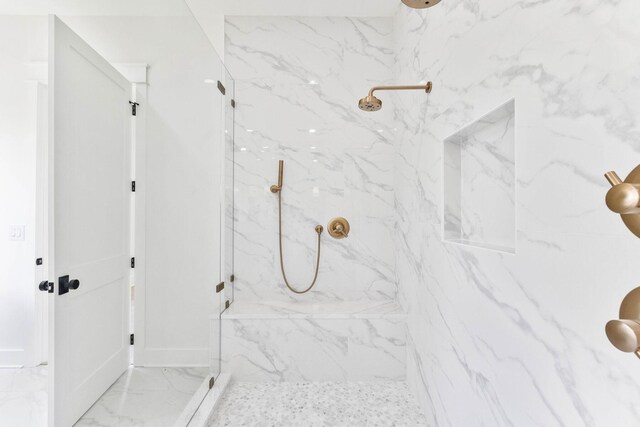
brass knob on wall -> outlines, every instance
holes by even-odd
[[[639,358],[640,340],[640,287],[628,293],[624,298],[620,308],[619,315],[620,320],[612,320],[606,323],[605,331],[610,342],[619,350],[625,352],[634,352]]]
[[[613,187],[607,192],[606,199],[606,203],[609,209],[616,213],[620,214],[623,221],[629,230],[640,238],[640,165],[630,173],[623,182],[615,171],[606,172],[605,177]]]
[[[336,239],[340,239],[348,237],[350,231],[350,227],[349,223],[345,218],[341,217],[337,217],[332,219],[329,223],[327,228],[329,233],[332,237]]]

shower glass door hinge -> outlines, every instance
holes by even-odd
[[[137,107],[139,104],[139,103],[131,101],[129,101],[129,103],[131,106],[131,112],[132,116],[136,116],[137,114]]]
[[[132,334],[134,333],[130,334],[130,341],[129,339],[130,345],[134,345],[134,334]]]
[[[224,282],[220,282],[216,287],[216,293],[217,293],[221,292],[224,288]]]
[[[231,104],[232,108],[235,108],[236,106],[235,100],[233,99],[231,99]]]
[[[226,94],[226,90],[223,84],[219,81],[217,81],[217,86],[220,92],[224,95]]]
[[[135,181],[131,181],[131,191],[134,192],[136,191],[136,181],[134,180]]]
[[[130,267],[133,268],[135,268],[135,257],[131,257],[130,263]]]

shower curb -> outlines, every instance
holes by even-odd
[[[209,390],[209,377],[204,380],[174,425],[174,427],[206,427],[211,420],[213,413],[231,380],[231,374],[221,373],[216,380],[213,387]]]

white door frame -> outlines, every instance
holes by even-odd
[[[131,192],[130,208],[131,228],[130,243],[131,257],[135,259],[135,268],[131,269],[130,284],[130,333],[135,334],[135,338],[130,355],[130,364],[137,366],[144,366],[144,350],[145,335],[144,331],[145,309],[144,287],[145,281],[145,233],[146,203],[146,130],[147,84],[148,64],[142,63],[113,63],[114,67],[131,82],[131,101],[137,103],[135,116],[131,116],[131,181],[135,183],[135,191]]]
[[[48,327],[48,316],[50,300],[48,293],[42,292],[35,288],[42,281],[48,280],[48,266],[49,262],[48,245],[48,157],[48,84],[37,81],[36,88],[37,115],[36,124],[37,128],[36,141],[36,198],[35,259],[42,259],[42,265],[35,265],[36,269],[34,287],[35,291],[34,329],[32,351],[28,359],[30,366],[36,366],[48,361],[49,340]]]

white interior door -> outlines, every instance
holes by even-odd
[[[71,426],[126,369],[128,364],[128,317],[129,225],[130,129],[129,82],[55,16],[50,19],[50,69],[49,74],[51,117],[50,198],[50,256],[53,261],[50,275],[54,280],[51,359],[52,389],[50,424],[59,427]]]

